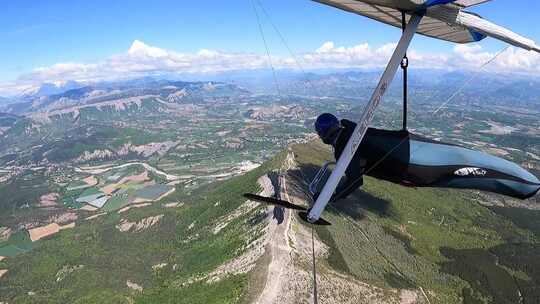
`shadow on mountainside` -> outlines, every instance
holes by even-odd
[[[536,259],[540,254],[540,244],[522,243],[507,243],[487,249],[476,248],[472,249],[456,249],[444,247],[440,249],[441,254],[450,260],[440,264],[443,272],[458,276],[469,283],[473,290],[466,288],[462,291],[465,304],[474,303],[483,303],[480,299],[484,297],[492,298],[491,303],[523,303],[527,304],[537,303],[540,299],[540,265]]]
[[[335,202],[330,203],[333,208],[327,208],[326,211],[332,213],[337,214],[336,210],[347,215],[356,220],[361,220],[364,216],[364,212],[367,210],[381,217],[386,217],[390,216],[390,202],[376,197],[368,193],[358,189],[346,198]],[[293,184],[293,193],[300,194],[310,197],[308,188],[309,184],[321,167],[310,164],[300,164],[298,168],[289,170],[288,175],[294,178],[295,182]],[[322,189],[322,181],[318,188]],[[327,173],[327,175],[323,181],[327,178],[330,173]]]

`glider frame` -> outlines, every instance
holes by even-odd
[[[409,46],[424,15],[415,13],[411,17],[387,66],[362,115],[360,120],[349,139],[345,148],[337,163],[335,168],[325,184],[319,196],[307,216],[307,220],[312,223],[317,221],[326,207],[338,184],[345,172],[368,129],[369,125],[374,117],[375,110],[381,101],[384,94],[388,88],[405,56]]]

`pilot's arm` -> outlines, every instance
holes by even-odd
[[[345,175],[342,179],[335,191],[333,197],[332,195],[331,201],[337,201],[345,198],[357,189],[363,185],[363,176],[365,168],[365,160],[354,157],[346,171]]]
[[[340,200],[345,198],[357,189],[363,185],[363,175],[364,171],[365,161],[361,160],[357,160],[355,156],[351,162],[348,167],[345,174],[342,178],[330,200],[331,202]],[[314,200],[316,201],[320,193],[315,193]]]

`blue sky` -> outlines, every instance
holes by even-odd
[[[51,1],[20,0],[2,2],[0,12],[0,40],[2,44],[0,51],[0,82],[12,81],[41,67],[49,67],[59,63],[71,63],[90,64],[103,61],[112,56],[126,53],[135,40],[142,41],[146,45],[183,54],[195,53],[202,49],[215,50],[224,53],[246,53],[265,54],[250,0],[216,1],[102,1],[63,0]],[[399,30],[380,24],[376,22],[307,0],[260,0],[294,51],[298,53],[308,53],[317,49],[330,40],[337,46],[350,47],[367,42],[373,49],[395,41],[399,38]],[[470,9],[493,21],[510,28],[528,37],[540,42],[540,26],[530,26],[537,18],[536,14],[540,8],[540,0],[494,0],[489,3]],[[428,53],[445,54],[453,51],[455,45],[417,36],[411,48]],[[268,23],[262,20],[272,55],[279,56],[289,55]],[[504,45],[490,39],[481,43],[482,51],[495,53]]]

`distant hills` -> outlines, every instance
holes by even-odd
[[[127,81],[115,82],[105,82],[84,86],[72,84],[75,88],[51,94],[44,94],[47,92],[57,92],[48,84],[43,86],[33,94],[23,96],[19,102],[9,103],[5,105],[0,105],[3,112],[18,114],[28,114],[64,110],[68,108],[114,101],[124,102],[128,99],[133,97],[148,96],[160,96],[164,101],[172,103],[197,99],[208,97],[227,97],[250,93],[237,85],[220,82],[211,81],[205,82],[191,82],[160,80],[156,80],[149,78],[142,78]]]
[[[88,104],[97,104],[108,101],[146,95],[159,96],[168,102],[185,102],[202,97],[229,97],[257,93],[273,95],[297,95],[315,97],[334,97],[362,101],[367,100],[378,81],[381,71],[334,70],[302,73],[289,70],[281,70],[277,72],[277,84],[270,72],[257,70],[249,72],[233,72],[216,75],[207,75],[208,81],[183,81],[159,79],[148,77],[119,81],[99,82],[85,85],[71,80],[61,84],[46,83],[38,87],[27,91],[15,98],[0,97],[0,111],[15,114],[25,114],[55,110]],[[454,104],[473,105],[478,103],[502,106],[516,106],[540,110],[540,80],[526,76],[494,74],[436,70],[419,70],[411,69],[409,78],[410,100],[416,103],[440,103],[456,93]],[[401,74],[398,70],[396,78],[387,94],[387,100],[399,100],[401,96]]]
[[[62,83],[43,83],[42,85],[28,89],[22,92],[21,97],[24,99],[29,98],[33,98],[52,95],[56,94],[60,94],[67,91],[79,88],[84,86],[84,84],[74,81],[70,80]]]

